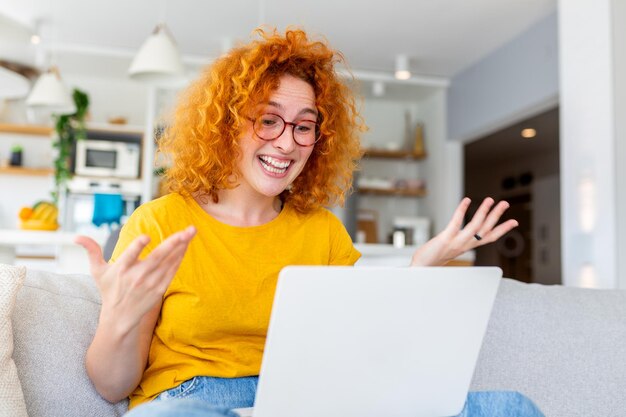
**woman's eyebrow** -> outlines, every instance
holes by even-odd
[[[310,114],[316,117],[318,116],[318,112],[316,109],[307,107],[298,112],[298,115],[309,114]],[[277,108],[281,110],[285,109],[283,105],[280,103],[273,101],[268,101],[266,104]]]

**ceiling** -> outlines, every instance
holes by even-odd
[[[42,36],[42,42],[38,48],[21,42],[17,36],[11,42],[0,42],[0,59],[46,65],[53,61],[64,71],[125,76],[131,58],[158,22],[164,20],[173,34],[190,68],[200,65],[219,55],[225,46],[249,39],[254,28],[263,23],[283,29],[288,25],[300,25],[311,33],[324,35],[336,49],[342,51],[353,70],[392,73],[396,54],[408,54],[413,74],[450,78],[523,32],[535,23],[556,10],[556,0],[397,0],[393,1],[323,0],[304,2],[289,0],[175,0],[118,0],[96,1],[74,0],[2,0],[0,13],[31,27],[37,27]]]
[[[557,155],[557,162],[559,151],[559,108],[557,107],[519,122],[465,145],[465,156],[466,164],[473,166],[490,166],[495,161],[505,163],[523,158],[531,158],[535,156],[550,154]],[[536,130],[537,134],[534,138],[527,139],[522,137],[520,133],[524,128],[531,128]]]

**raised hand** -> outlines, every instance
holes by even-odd
[[[76,237],[76,243],[81,245],[87,250],[90,264],[90,270],[100,291],[102,299],[102,310],[120,319],[127,329],[139,324],[141,318],[157,304],[161,301],[163,296],[182,261],[189,243],[197,231],[191,226],[186,229],[171,235],[158,246],[143,260],[139,260],[139,255],[150,240],[148,236],[142,235],[135,239],[114,263],[110,264],[103,259],[101,248],[94,240],[85,236]]]
[[[494,201],[491,197],[484,200],[469,223],[463,228],[463,221],[471,200],[465,197],[455,211],[450,222],[443,231],[416,250],[411,261],[411,266],[431,266],[442,265],[469,250],[495,241],[512,229],[518,226],[518,222],[512,219],[496,225],[505,211],[510,207],[506,201],[500,201],[494,208]]]

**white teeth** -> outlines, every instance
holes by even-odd
[[[260,156],[259,158],[264,168],[269,171],[273,173],[278,173],[276,174],[284,173],[289,166],[292,161],[280,161],[276,159],[269,156]]]

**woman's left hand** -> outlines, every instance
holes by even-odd
[[[504,200],[493,207],[495,201],[491,198],[486,198],[482,203],[469,223],[463,228],[463,221],[471,200],[465,197],[455,211],[450,222],[443,231],[416,250],[411,261],[411,266],[433,266],[442,265],[464,253],[475,248],[495,241],[512,229],[518,226],[518,221],[511,219],[497,225],[498,221],[510,205]]]

